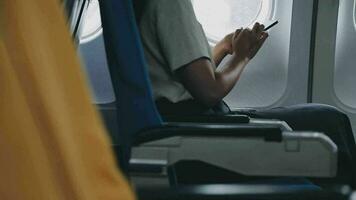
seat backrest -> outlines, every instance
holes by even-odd
[[[161,118],[157,110],[153,99],[143,51],[139,35],[136,24],[135,17],[131,0],[101,0],[100,6],[104,39],[107,56],[108,64],[113,84],[115,94],[118,117],[119,137],[124,148],[121,157],[125,156],[126,160],[128,157],[132,140],[139,131],[151,127],[156,127],[162,124]]]

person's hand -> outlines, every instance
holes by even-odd
[[[242,28],[238,29],[236,31],[225,36],[218,44],[222,46],[224,49],[226,53],[226,54],[230,54],[230,55],[234,53],[233,46],[233,41],[234,35],[239,33],[244,29]]]
[[[216,45],[213,49],[213,56],[215,64],[218,66],[225,57],[229,54],[233,54],[234,51],[233,50],[232,44],[234,35],[238,32],[242,31],[242,29],[239,29],[234,32],[227,35],[219,42]]]
[[[264,43],[268,37],[268,33],[264,32],[264,25],[257,23],[256,23],[253,28],[252,30],[248,29],[245,29],[241,31],[236,31],[232,39],[232,44],[233,54],[234,52],[238,58],[242,59],[246,59],[246,58],[250,60],[255,56]]]

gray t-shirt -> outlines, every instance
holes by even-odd
[[[210,60],[212,56],[211,50],[201,25],[197,20],[190,0],[148,0],[139,23],[139,27],[146,57],[149,67],[149,73],[152,85],[155,100],[165,98],[174,103],[189,99],[193,98],[180,82],[176,76],[174,71],[200,58],[207,58]]]

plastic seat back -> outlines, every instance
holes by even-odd
[[[161,118],[157,110],[153,99],[142,46],[136,24],[132,2],[129,0],[105,0],[99,2],[100,6],[103,30],[106,51],[109,68],[114,88],[116,99],[116,104],[118,116],[119,137],[122,141],[123,148],[120,157],[125,158],[120,164],[126,164],[122,162],[128,162],[131,147],[130,145],[134,137],[140,130],[152,127],[161,126],[162,122]]]

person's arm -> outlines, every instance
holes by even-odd
[[[194,98],[207,106],[211,107],[215,105],[225,97],[233,88],[236,83],[239,79],[243,70],[247,64],[256,54],[268,37],[267,33],[263,32],[264,26],[262,25],[256,24],[252,30],[245,29],[241,32],[234,34],[232,48],[234,53],[231,60],[219,70],[214,70],[212,63],[207,58],[200,58],[177,70],[176,73],[185,87]]]
[[[212,63],[207,58],[201,58],[197,60],[178,70],[177,74],[184,86],[190,93],[195,99],[207,106],[211,107],[215,105],[225,97],[232,89],[235,84],[238,80],[244,68],[249,60],[237,57],[233,57],[220,71],[214,71]]]

